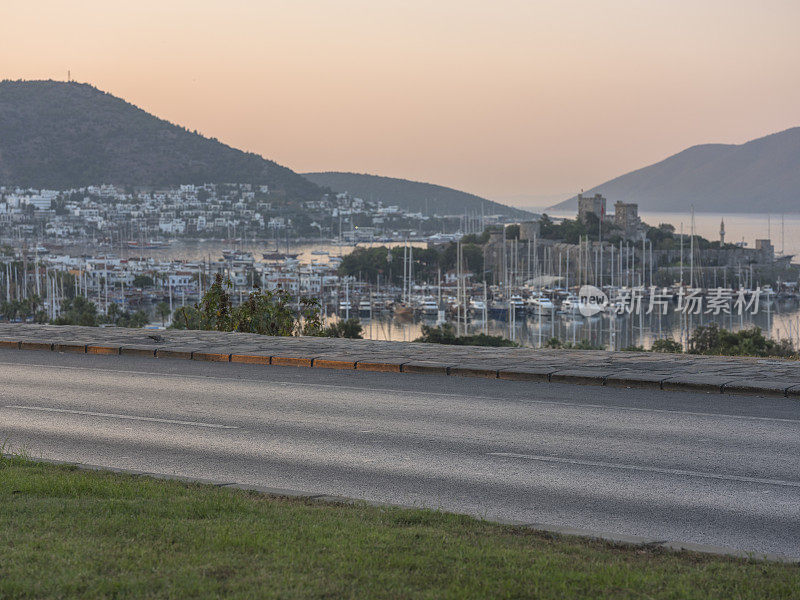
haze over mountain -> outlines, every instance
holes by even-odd
[[[156,117],[121,99],[85,84],[44,81],[0,81],[0,185],[62,189],[100,183],[145,186],[159,186],[209,182],[228,182],[266,184],[275,192],[291,199],[318,199],[324,191],[289,169],[255,154],[241,151]]]
[[[800,213],[800,126],[738,145],[707,144],[691,147],[660,162],[618,177],[584,192],[584,195],[603,194],[612,206],[615,201],[636,202],[643,211],[689,211],[693,204],[696,211],[726,213]],[[577,210],[577,198],[573,197],[554,206],[549,210],[568,211]]]
[[[329,188],[336,192],[347,192],[364,199],[381,201],[386,206],[395,205],[412,212],[420,212],[424,214],[457,215],[466,213],[470,215],[491,214],[502,214],[520,218],[530,217],[532,213],[485,199],[473,194],[438,185],[395,178],[366,174],[339,172],[319,172],[302,174],[315,184]]]

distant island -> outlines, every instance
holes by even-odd
[[[727,213],[800,213],[800,126],[738,145],[710,144],[694,146],[657,163],[618,177],[588,190],[583,194],[589,196],[600,193],[612,202],[636,202],[641,211],[687,212],[693,205],[696,211]],[[577,196],[550,207],[551,211],[576,211]]]
[[[434,184],[367,174],[340,172],[303,173],[307,179],[316,184],[341,193],[346,192],[366,200],[379,201],[386,205],[394,205],[406,211],[425,214],[460,215],[458,214],[479,215],[500,214],[516,218],[529,218],[533,215],[526,211],[489,200],[473,194]]]

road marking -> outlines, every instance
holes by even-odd
[[[176,373],[139,371],[120,369],[93,368],[31,363],[18,363],[0,362],[0,366],[11,366],[19,368],[20,366],[37,367],[117,374],[121,373],[169,378],[179,378],[195,380],[208,380],[231,381],[264,385],[276,385],[284,387],[302,387],[370,392],[378,392],[408,395],[410,391],[403,389],[381,388],[300,382],[267,380],[242,377],[227,377],[211,375],[196,375]],[[554,400],[541,400],[521,397],[506,399],[506,401],[512,402],[581,408],[591,408],[605,410],[678,415],[721,418],[750,421],[800,423],[800,419],[739,415],[693,411],[686,411],[588,403],[567,402]],[[499,397],[474,395],[468,396],[463,393],[427,392],[412,392],[418,395],[464,399],[497,401]]]
[[[71,414],[121,419],[163,423],[193,426],[222,429],[238,429],[238,427],[225,425],[187,421],[135,416],[118,414],[53,408],[16,405],[6,405],[5,408],[34,411]]]
[[[488,453],[488,455],[497,457],[526,459],[540,462],[557,463],[584,466],[593,466],[607,468],[687,476],[701,478],[725,480],[800,488],[800,482],[783,480],[746,477],[747,476],[728,475],[715,473],[663,468],[606,462],[574,459],[541,455],[533,455],[499,452]]]

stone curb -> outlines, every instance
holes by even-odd
[[[482,365],[474,361],[459,364],[384,358],[369,359],[318,352],[311,356],[303,356],[289,352],[248,354],[192,350],[188,347],[168,346],[161,348],[139,345],[108,346],[87,341],[61,341],[53,343],[44,341],[17,341],[13,340],[0,340],[0,349],[11,349],[65,352],[82,354],[144,356],[158,358],[248,364],[415,374],[431,374],[443,376],[475,377],[513,381],[542,382],[628,388],[643,388],[696,393],[781,397],[800,399],[800,384],[784,381],[750,381],[732,376],[700,375],[688,373],[684,376],[652,373],[627,372],[623,369],[608,368],[564,369],[542,366],[524,367],[496,367]]]
[[[565,536],[587,538],[624,546],[659,548],[672,552],[690,552],[770,562],[776,562],[800,565],[800,558],[766,553],[748,552],[731,548],[688,542],[670,541],[632,535],[593,531],[585,529],[501,519],[491,520],[474,517],[489,522],[526,528],[539,532]],[[101,471],[173,481],[249,491],[275,497],[296,498],[331,504],[348,504],[410,509],[419,510],[427,507],[359,499],[351,497],[289,489],[193,477],[174,474],[168,474],[42,458],[32,458],[31,461],[57,465],[68,465],[84,471]]]

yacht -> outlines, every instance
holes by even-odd
[[[419,308],[423,315],[434,316],[438,314],[439,310],[439,306],[436,300],[432,297],[424,297],[420,303]]]
[[[517,313],[524,311],[525,303],[523,299],[520,295],[514,295],[510,296],[509,304],[515,311]]]
[[[369,316],[372,312],[372,304],[368,299],[364,299],[359,302],[358,308],[359,314],[363,316]]]
[[[474,315],[482,317],[486,309],[486,303],[481,299],[471,299],[469,305],[469,311]]]
[[[574,295],[569,295],[562,300],[560,308],[562,312],[573,313],[579,311],[580,301],[578,297]]]
[[[530,312],[534,314],[541,312],[551,312],[554,308],[553,302],[547,297],[543,295],[537,295],[529,298],[527,303]]]

